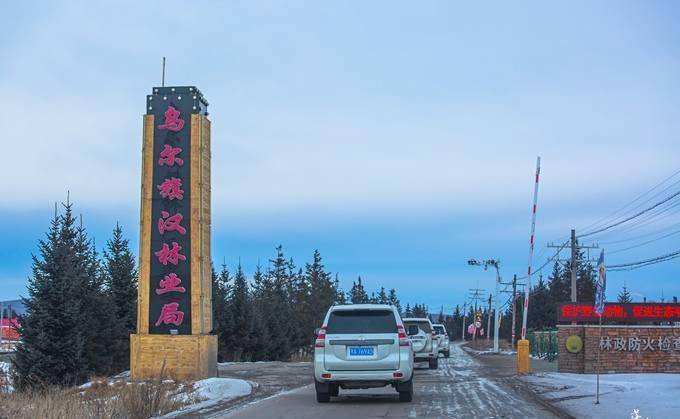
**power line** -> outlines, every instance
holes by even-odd
[[[597,221],[587,226],[580,229],[580,230],[585,231],[596,226],[606,225],[609,220],[613,221],[621,217],[626,211],[628,207],[647,195],[680,173],[680,169],[674,173],[655,185],[650,189],[619,209]],[[680,183],[680,179],[646,200],[642,202],[630,210],[635,210],[657,196],[674,186]]]
[[[626,225],[624,229],[616,230],[610,230],[603,233],[606,237],[609,234],[618,234],[627,233],[660,221],[677,214],[680,213],[680,202],[677,202],[664,208],[658,208],[656,211],[649,214],[647,218],[638,219],[627,225]],[[671,212],[668,211],[675,209],[677,209]]]
[[[608,226],[600,228],[594,231],[579,235],[580,238],[589,236],[603,232],[625,223],[638,217],[650,211],[680,195],[680,191],[678,191],[649,207],[633,215],[623,219]]]
[[[672,232],[660,237],[650,240],[631,246],[625,248],[612,251],[609,251],[608,254],[614,254],[618,253],[643,246],[663,239],[674,235],[680,233],[680,230],[675,230],[677,231]]]
[[[648,237],[657,235],[666,232],[667,228],[662,229],[651,232],[639,235],[622,239],[609,241],[599,241],[599,244],[604,245],[616,244],[623,243],[640,239]]]
[[[646,266],[664,262],[670,260],[680,257],[680,250],[664,255],[640,261],[627,263],[608,266],[606,270],[612,271],[631,270]]]

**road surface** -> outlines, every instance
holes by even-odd
[[[520,389],[521,385],[508,374],[495,374],[498,368],[482,363],[461,349],[460,345],[452,345],[450,359],[440,358],[439,370],[429,370],[426,363],[416,370],[414,381],[415,390],[413,403],[400,403],[396,392],[390,387],[366,390],[340,390],[340,396],[332,399],[330,403],[320,404],[315,401],[314,385],[309,385],[257,400],[211,412],[203,412],[202,417],[263,419],[284,418],[296,419],[315,418],[329,419],[387,418],[555,418],[554,412]]]

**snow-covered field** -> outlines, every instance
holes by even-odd
[[[197,396],[201,401],[197,403],[189,405],[177,411],[164,416],[164,417],[169,418],[184,414],[191,412],[195,412],[214,405],[221,402],[248,395],[252,392],[252,387],[250,383],[244,380],[227,378],[221,378],[215,377],[194,382],[194,386],[196,390],[192,393],[192,396]]]
[[[604,374],[600,376],[600,404],[596,406],[596,374],[542,373],[521,378],[531,384],[543,397],[565,409],[577,418],[629,418],[638,416],[642,418],[680,418],[680,374]]]

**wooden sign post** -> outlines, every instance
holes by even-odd
[[[210,240],[211,215],[210,208],[210,123],[207,117],[207,102],[195,86],[157,87],[147,97],[147,112],[144,116],[141,202],[140,255],[137,334],[131,335],[131,373],[133,380],[164,376],[188,379],[199,379],[215,376],[217,367],[217,336],[212,333],[212,288]]]

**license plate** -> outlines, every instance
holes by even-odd
[[[374,354],[374,348],[372,347],[350,347],[349,350],[349,355],[352,356],[373,356]]]

